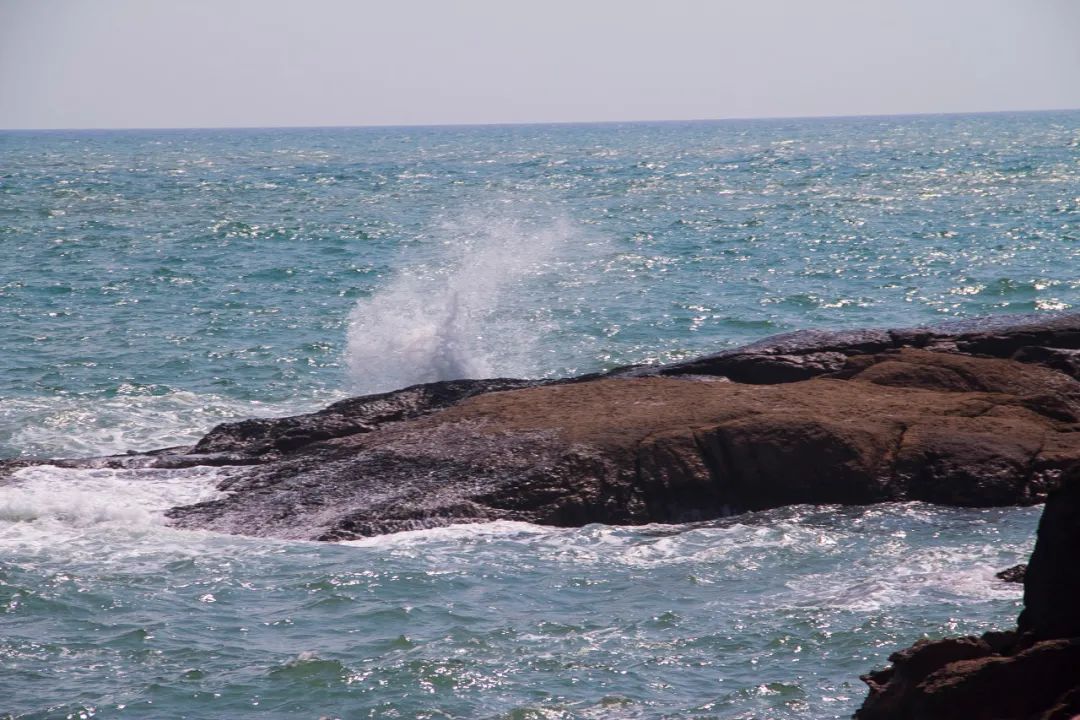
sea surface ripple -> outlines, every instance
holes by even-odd
[[[1052,113],[683,123],[481,127],[0,133],[0,399],[0,454],[89,454],[191,442],[219,420],[310,410],[347,393],[381,390],[446,371],[512,376],[565,376],[629,363],[669,361],[805,327],[901,326],[995,313],[1069,309],[1080,305],[1080,111]]]
[[[171,471],[68,470],[46,466],[20,470],[17,485],[0,489],[0,611],[2,616],[0,695],[8,716],[22,720],[62,718],[445,718],[507,720],[566,718],[837,718],[849,716],[866,692],[857,678],[914,638],[1006,628],[1020,607],[1019,588],[994,579],[994,571],[1029,554],[1039,508],[966,510],[907,503],[859,508],[799,506],[685,526],[551,528],[504,522],[409,532],[335,545],[248,539],[163,528],[161,509],[211,497],[222,469]]]

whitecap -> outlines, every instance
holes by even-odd
[[[4,399],[0,406],[0,455],[51,457],[87,457],[121,454],[130,450],[143,451],[165,447],[192,444],[218,423],[252,417],[271,417],[309,412],[344,396],[339,392],[325,392],[312,397],[277,403],[248,401],[167,388],[122,386],[110,398],[96,394],[69,394],[45,397]]]
[[[148,469],[109,469],[65,468],[52,465],[37,465],[18,469],[0,488],[0,547],[51,546],[89,534],[144,534],[161,530],[166,522],[164,512],[171,507],[211,500],[224,495],[216,488],[231,470],[223,468],[200,467],[174,470]]]

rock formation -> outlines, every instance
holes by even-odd
[[[1015,631],[986,633],[981,637],[952,638],[936,641],[923,640],[891,656],[892,667],[863,676],[871,692],[856,716],[860,720],[942,720],[956,718],[979,720],[1069,720],[1080,715],[1080,574],[1080,470],[1072,468],[1057,490],[1051,493],[1039,525],[1036,545],[1025,575],[1024,608]]]
[[[656,367],[638,366],[562,381],[470,380],[439,382],[340,402],[313,414],[272,420],[250,420],[218,426],[194,446],[100,459],[50,462],[74,466],[170,467],[231,466],[221,499],[170,510],[171,521],[178,526],[262,536],[331,540],[454,523],[506,519],[552,524],[679,522],[795,503],[867,503],[901,499],[976,506],[1041,503],[1066,469],[1080,461],[1080,315],[1003,317],[931,328],[794,333],[686,362]]]
[[[1026,563],[1021,563],[995,573],[995,577],[1005,582],[1012,583],[1022,583],[1024,582],[1027,565]]]
[[[194,446],[84,460],[18,460],[0,463],[0,484],[18,467],[39,461],[73,467],[177,468],[206,465],[227,467],[223,498],[168,511],[176,526],[272,537],[332,540],[463,522],[509,519],[549,524],[680,522],[796,503],[868,503],[900,499],[977,506],[1047,502],[1031,562],[998,575],[1025,584],[1025,607],[1015,631],[922,642],[891,656],[892,667],[864,676],[871,693],[857,715],[861,720],[1080,718],[1080,398],[1080,314],[997,318],[917,329],[790,333],[730,351],[659,367],[638,366],[558,381],[496,379],[439,382],[343,401],[310,415],[220,424]]]

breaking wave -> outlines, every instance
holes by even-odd
[[[52,557],[69,559],[73,556],[118,558],[158,553],[165,544],[164,535],[177,536],[181,531],[166,531],[164,513],[168,508],[214,499],[224,495],[216,487],[229,473],[228,469],[202,467],[172,470],[153,469],[137,470],[98,468],[66,468],[49,465],[37,465],[16,470],[10,477],[0,479],[0,553],[47,553]]]

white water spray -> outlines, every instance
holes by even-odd
[[[481,216],[445,226],[445,251],[433,263],[405,271],[371,297],[360,300],[350,315],[347,358],[356,392],[386,391],[418,383],[452,379],[506,376],[527,377],[538,374],[534,350],[538,337],[547,329],[545,323],[537,320],[536,283],[541,276],[553,272],[552,261],[576,233],[568,222],[559,221],[540,227],[521,220]]]

